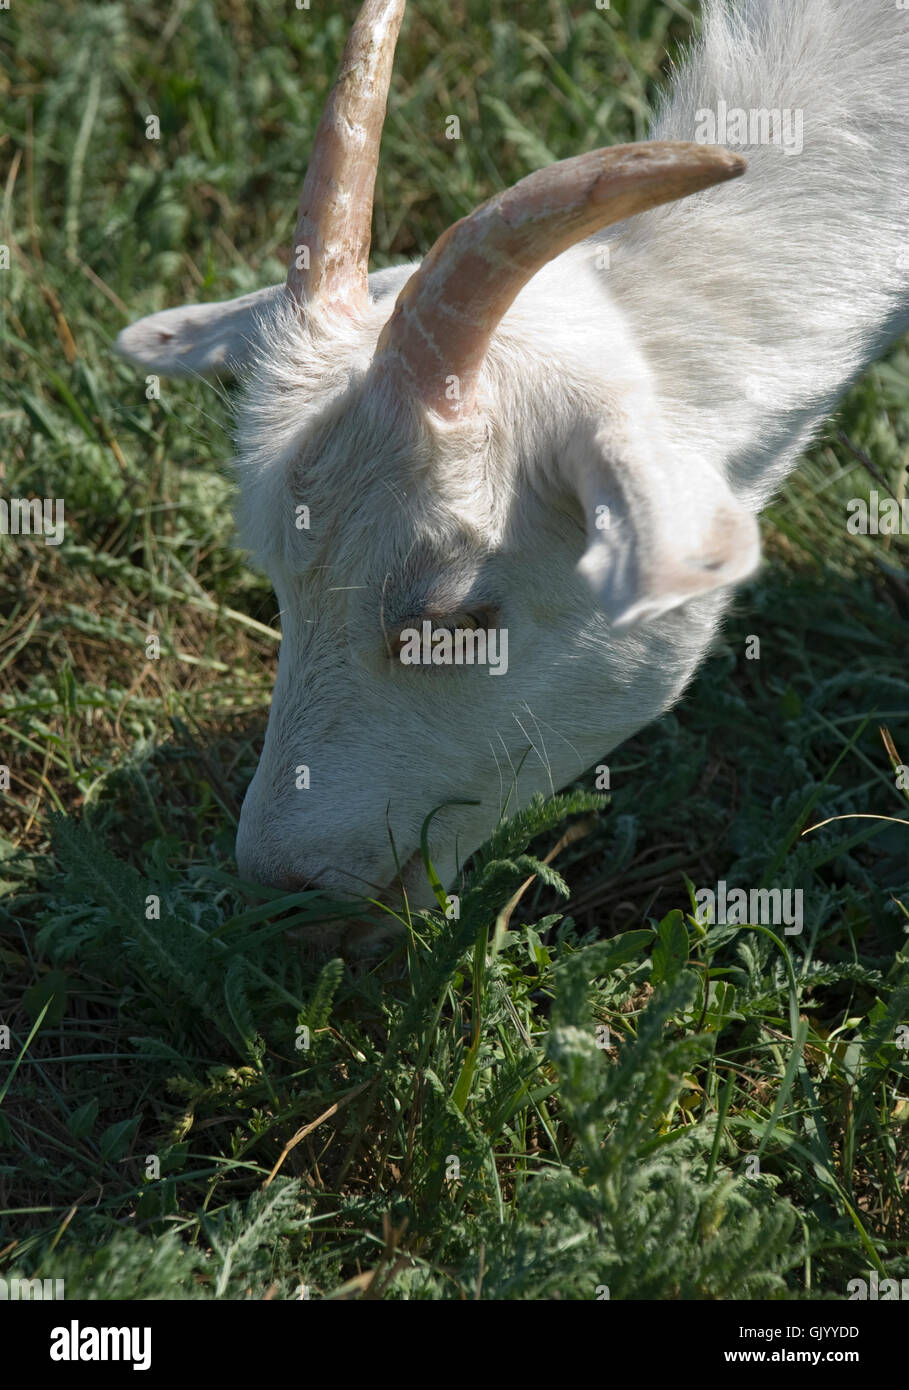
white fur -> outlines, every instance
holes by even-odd
[[[155,315],[121,334],[121,350],[144,366],[210,370],[213,354],[246,377],[237,426],[241,521],[248,543],[274,583],[281,607],[283,641],[265,748],[243,808],[236,852],[242,873],[281,884],[311,881],[354,894],[386,887],[395,875],[389,828],[411,889],[423,877],[416,858],[422,818],[449,798],[478,804],[445,807],[434,820],[430,844],[443,881],[483,841],[503,810],[562,786],[673,704],[716,632],[730,585],[756,567],[757,515],[851,380],[909,323],[909,83],[909,13],[887,0],[712,0],[702,40],[677,79],[653,131],[658,139],[695,139],[700,108],[800,108],[804,113],[804,153],[788,157],[772,145],[744,149],[750,168],[742,180],[645,214],[565,253],[528,283],[499,327],[485,364],[477,416],[453,425],[428,416],[371,368],[376,341],[411,266],[374,274],[370,307],[360,320],[318,312],[302,321],[277,287],[256,304],[206,306],[200,323]],[[410,592],[419,610],[451,616],[491,603],[510,634],[508,675],[493,680],[483,668],[407,668],[388,656],[387,630],[406,613]],[[300,504],[310,508],[309,530],[294,525]],[[602,241],[610,246],[609,270],[596,269]],[[597,506],[609,507],[610,528],[596,527]],[[300,764],[310,769],[309,790],[295,786]],[[179,339],[156,340],[158,322]]]

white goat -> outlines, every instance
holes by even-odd
[[[395,878],[390,827],[410,893],[426,903],[418,845],[423,817],[452,798],[434,820],[430,845],[443,882],[490,832],[510,791],[510,807],[565,784],[676,701],[717,629],[730,586],[759,563],[758,514],[854,377],[909,323],[909,11],[900,0],[707,0],[704,34],[679,74],[647,144],[595,151],[533,174],[445,232],[423,262],[367,275],[372,192],[393,51],[405,0],[365,0],[314,143],[287,283],[231,302],[166,310],[122,332],[118,349],[153,373],[231,372],[245,380],[237,425],[242,531],[279,597],[284,637],[264,751],[243,807],[236,852],[243,874],[281,885],[314,883],[351,895],[388,887]],[[438,630],[508,633],[507,670],[442,664],[417,669],[402,663],[402,633],[427,621]],[[782,138],[784,112],[804,121],[800,152]]]

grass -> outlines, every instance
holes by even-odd
[[[205,385],[166,385],[158,401],[110,349],[127,318],[185,300],[224,297],[280,280],[306,151],[354,6],[300,11],[249,0],[207,0],[170,8],[39,0],[2,15],[3,195],[3,495],[65,498],[67,534],[59,548],[0,535],[0,760],[11,772],[0,802],[0,1023],[10,1030],[0,1077],[0,1273],[65,1277],[67,1297],[502,1299],[844,1297],[851,1277],[908,1276],[909,815],[894,766],[909,758],[908,577],[905,541],[847,535],[845,501],[875,488],[899,497],[909,453],[909,352],[903,343],[866,374],[763,522],[767,565],[741,595],[714,651],[681,705],[611,758],[611,793],[595,797],[593,772],[572,793],[507,822],[471,866],[458,920],[418,915],[395,951],[368,963],[326,958],[308,945],[307,928],[331,910],[318,895],[247,894],[231,860],[238,808],[261,742],[277,651],[275,598],[232,545],[229,400]],[[696,18],[686,4],[614,0],[610,10],[551,0],[519,15],[501,0],[429,6],[414,2],[398,58],[377,192],[375,265],[415,254],[484,196],[547,161],[641,134],[665,64]],[[792,936],[695,920],[692,890],[719,882],[802,888],[806,929]],[[449,114],[461,117],[461,141],[444,139]],[[160,117],[161,140],[145,139],[147,116]],[[148,634],[160,634],[161,659],[147,657]]]

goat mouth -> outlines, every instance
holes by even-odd
[[[288,892],[319,892],[330,898],[337,894],[340,901],[349,900],[352,906],[371,900],[386,906],[400,906],[404,897],[412,904],[418,898],[421,907],[436,904],[436,899],[424,864],[421,850],[417,849],[400,864],[389,877],[367,878],[326,865],[324,870],[308,875],[289,872],[272,884]]]
[[[403,890],[411,907],[418,909],[429,907],[437,907],[438,903],[423,857],[422,851],[416,850],[401,866],[400,871],[394,878],[386,891],[400,894]]]
[[[350,916],[343,912],[291,929],[290,935],[320,955],[327,951],[335,951],[350,959],[369,958],[382,954],[406,933],[405,900],[410,913],[430,908],[438,909],[438,902],[426,872],[421,851],[417,850],[405,859],[391,878],[381,888],[378,883],[359,880],[343,891],[345,897],[350,894]],[[319,875],[307,878],[302,875],[288,874],[280,885],[291,891],[321,891],[329,897],[340,890],[319,883]],[[374,906],[362,913],[368,899]]]
[[[342,889],[336,881],[343,876],[336,870],[309,875],[287,873],[278,886],[290,892],[321,893],[327,898],[337,899],[325,919],[294,929],[292,934],[318,949],[335,949],[346,955],[372,955],[404,932],[407,909],[414,912],[439,906],[425,870],[422,853],[418,849],[404,859],[391,877],[384,880],[359,878],[353,875],[343,875],[348,881]],[[339,910],[348,899],[351,913]]]
[[[429,899],[435,900],[426,875],[421,852],[417,850],[403,861],[393,875],[380,888],[376,887],[369,895],[382,906],[397,909],[401,907],[405,899],[411,907],[429,905]]]
[[[307,928],[307,935],[313,944],[338,950],[347,957],[372,957],[389,948],[406,933],[406,912],[404,904],[413,912],[437,904],[425,874],[421,852],[417,851],[406,859],[391,879],[382,887],[364,883],[359,893],[360,902],[368,898],[374,906],[368,917],[351,915],[317,927],[314,934]]]

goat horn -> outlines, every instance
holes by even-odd
[[[604,148],[563,161],[533,173],[497,195],[443,232],[401,292],[377,345],[377,357],[393,372],[401,372],[423,403],[447,418],[456,418],[472,409],[478,375],[492,334],[521,288],[543,265],[598,229],[744,173],[747,161],[723,148],[682,142],[651,142]],[[451,399],[448,386],[455,377],[457,399]]]
[[[395,46],[407,0],[365,0],[349,35],[337,80],[327,100],[315,137],[299,203],[293,250],[286,285],[300,306],[317,301],[354,309],[365,303],[368,292],[367,278],[374,186]],[[308,258],[308,264],[298,268],[297,260]]]

